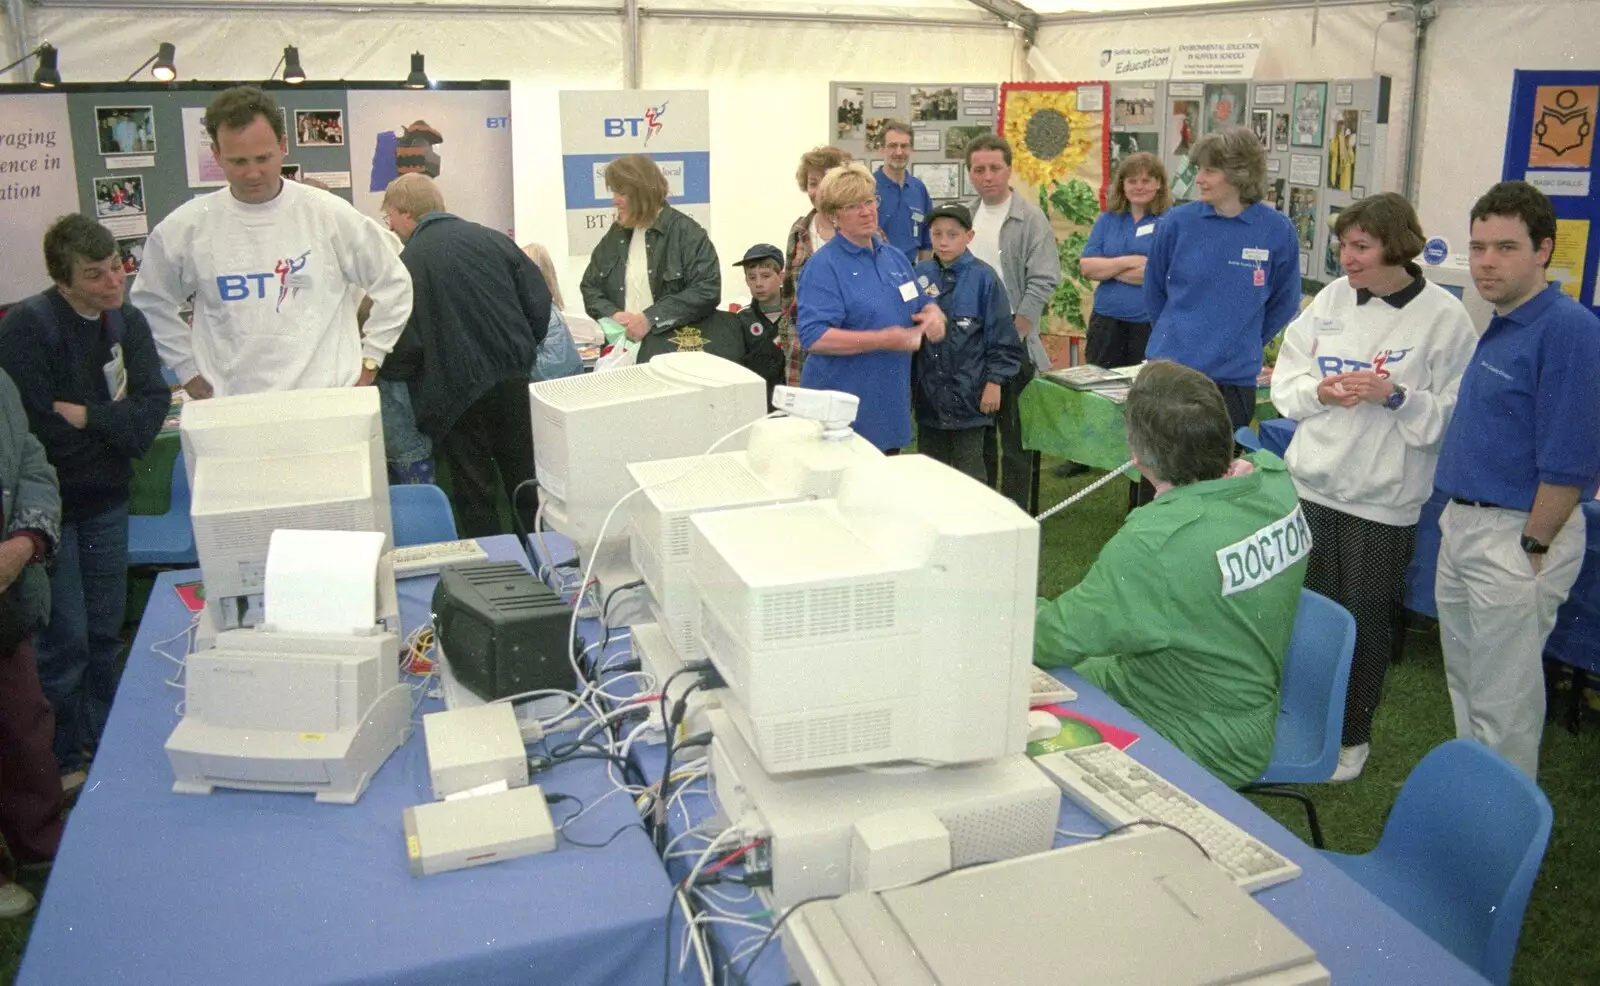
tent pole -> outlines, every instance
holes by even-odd
[[[10,38],[10,49],[6,54],[6,62],[25,59],[32,47],[29,42],[26,13],[22,0],[5,0],[7,27]],[[31,79],[28,73],[27,66],[19,64],[14,70],[17,82],[25,83]]]
[[[1414,39],[1407,123],[1407,142],[1403,166],[1402,194],[1413,203],[1417,202],[1418,165],[1422,129],[1420,123],[1422,70],[1428,27],[1438,14],[1436,5],[1430,0],[1410,0],[1414,26]]]
[[[625,0],[624,7],[625,24],[623,35],[623,41],[626,47],[625,58],[625,88],[635,90],[640,89],[641,49],[640,26],[640,12],[637,0]]]

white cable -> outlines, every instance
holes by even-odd
[[[603,544],[606,532],[619,509],[635,495],[647,489],[680,481],[689,475],[698,467],[698,463],[690,463],[677,475],[631,489],[615,502],[605,516],[595,538],[596,547],[584,571],[580,584],[580,598],[591,582],[599,553],[599,546]],[[578,681],[586,681],[579,664],[577,650],[577,629],[580,606],[575,602],[569,628],[568,639],[569,659]],[[784,416],[784,412],[775,411],[738,427],[713,442],[702,456],[709,456],[724,443],[761,422],[770,418]]]
[[[1134,466],[1133,460],[1129,460],[1088,486],[1046,511],[1038,515],[1034,519],[1041,523],[1058,512],[1080,501],[1115,479]]]
[[[715,986],[713,976],[704,942],[697,932],[697,918],[686,895],[680,889],[674,894],[685,916],[685,939],[679,955],[678,970],[682,972],[691,946],[698,956],[698,962],[705,986]]]

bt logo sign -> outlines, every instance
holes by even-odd
[[[604,118],[603,123],[604,136],[608,138],[638,137],[643,133],[645,145],[649,143],[650,139],[662,130],[661,120],[667,110],[668,103],[665,102],[658,107],[648,107],[642,117],[614,118]]]
[[[488,117],[486,120],[486,129],[510,129],[511,122],[509,117],[501,116],[503,117]]]

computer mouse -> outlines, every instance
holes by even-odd
[[[1035,742],[1050,739],[1058,734],[1061,728],[1061,722],[1054,714],[1040,710],[1030,710],[1028,717],[1028,725],[1027,742]]]

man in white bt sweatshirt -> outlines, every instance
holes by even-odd
[[[332,193],[282,179],[281,167],[287,148],[283,117],[274,99],[256,86],[240,86],[221,92],[207,108],[205,124],[228,187],[193,198],[152,229],[130,299],[148,318],[159,354],[193,398],[370,384],[411,315],[413,285],[381,224]],[[363,294],[373,301],[363,332],[357,325],[356,309]],[[180,305],[193,296],[193,330],[179,316]]]

